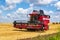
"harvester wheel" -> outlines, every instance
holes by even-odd
[[[44,31],[44,26],[43,24],[40,30],[43,31]]]
[[[47,26],[43,29],[45,30],[49,30],[49,26]]]
[[[30,29],[26,29],[29,31],[30,31]]]

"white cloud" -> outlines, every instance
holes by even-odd
[[[7,17],[11,17],[11,14],[9,13],[8,12]]]
[[[39,4],[40,6],[40,4],[45,5],[50,4],[50,3],[58,1],[59,0],[26,0],[26,2],[35,4]]]
[[[58,1],[55,5],[57,8],[58,9],[60,9],[60,1]]]
[[[35,4],[30,4],[30,7],[33,7],[34,5]]]
[[[38,0],[38,3],[41,4],[45,5],[55,2],[59,1],[57,0]]]
[[[28,12],[28,9],[18,8],[16,11],[16,13],[19,13],[22,14],[20,13],[25,14]]]
[[[51,11],[44,10],[44,12],[46,15],[50,15],[54,13],[54,12],[50,10]]]
[[[38,0],[38,3],[41,4],[49,4],[54,0]]]
[[[55,13],[53,11],[49,11],[50,14]]]
[[[7,10],[12,9],[13,9],[17,6],[15,5],[9,5],[8,7],[7,5]]]
[[[56,15],[55,18],[59,18],[59,15]]]
[[[9,4],[14,4],[22,2],[22,0],[6,0],[6,3]]]
[[[22,9],[24,8],[18,8],[15,13],[15,15],[17,15],[20,19],[20,17],[24,17],[25,20],[25,17],[28,18],[27,15],[27,14],[31,13],[32,8]]]
[[[0,14],[2,14],[2,11],[0,9]]]
[[[17,5],[9,5],[5,6],[1,5],[0,8],[0,9],[5,10],[12,10],[17,7],[15,6]]]
[[[0,9],[4,8],[4,6],[2,5],[0,5]]]
[[[21,1],[23,0],[6,0],[4,1],[8,4],[6,6],[2,6],[0,7],[4,10],[14,10],[12,9],[16,8],[16,4],[19,3],[23,2]]]

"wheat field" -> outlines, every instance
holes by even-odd
[[[31,32],[33,31],[28,31],[25,29],[18,29],[14,28],[12,23],[0,23],[0,40],[13,40],[22,39],[35,37],[39,35],[43,36],[41,35],[47,35],[59,32],[58,29],[60,28],[60,24],[48,24],[50,25],[49,30],[43,32],[39,31],[35,31]]]

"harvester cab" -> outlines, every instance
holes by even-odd
[[[29,13],[30,17],[30,22],[32,23],[36,23],[34,22],[38,23],[41,22],[41,23],[45,21],[43,20],[49,20],[50,16],[49,15],[45,15],[43,11],[44,10],[36,11],[38,10],[33,10],[33,11],[30,15]]]

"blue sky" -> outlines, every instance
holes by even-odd
[[[0,22],[13,22],[15,20],[29,20],[29,16],[26,15],[32,12],[32,10],[36,9],[34,10],[40,10],[40,9],[44,10],[44,13],[51,16],[50,21],[51,22],[60,22],[60,17],[59,19],[60,15],[60,0],[0,0]]]

